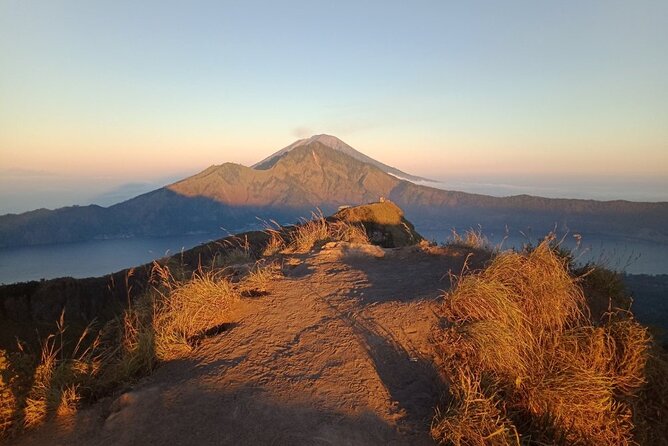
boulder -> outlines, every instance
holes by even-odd
[[[393,248],[416,245],[424,239],[415,230],[414,226],[405,218],[402,210],[395,204],[388,200],[358,206],[345,208],[340,210],[329,219],[358,224],[363,226],[370,240],[374,244],[387,248]]]

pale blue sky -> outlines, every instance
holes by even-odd
[[[54,183],[98,186],[166,179],[227,161],[251,164],[296,139],[316,133],[331,133],[374,158],[417,174],[448,180],[455,178],[540,185],[540,178],[586,180],[668,183],[668,1],[353,1],[324,2],[310,1],[122,1],[0,0],[0,170],[18,173],[19,169],[48,173]],[[0,200],[13,193],[5,180]],[[657,193],[647,199],[668,199],[668,192]]]

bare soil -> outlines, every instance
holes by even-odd
[[[411,445],[434,444],[428,432],[435,407],[446,394],[430,335],[438,321],[438,298],[450,285],[449,270],[458,275],[466,259],[466,251],[447,249],[426,250],[414,247],[379,251],[371,248],[331,245],[316,253],[283,258],[282,273],[269,283],[266,295],[244,298],[235,309],[230,323],[219,333],[207,339],[187,358],[166,363],[131,389],[101,401],[68,418],[61,417],[13,441],[18,445],[149,445],[153,444],[242,445]]]

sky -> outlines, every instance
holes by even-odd
[[[668,1],[538,1],[292,1],[48,0],[0,0],[0,213],[93,202],[105,205],[227,161],[250,165],[299,138],[324,133],[335,135],[365,154],[411,173],[437,179],[448,187],[500,195],[525,193],[586,198],[668,201]]]

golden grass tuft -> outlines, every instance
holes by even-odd
[[[436,416],[431,433],[438,442],[456,445],[578,444],[593,445],[613,445],[636,444],[641,413],[637,403],[647,381],[647,366],[651,339],[646,330],[627,313],[610,315],[597,326],[591,322],[584,294],[568,270],[567,259],[555,253],[547,240],[529,253],[500,253],[485,270],[461,278],[454,291],[445,297],[443,312],[450,325],[437,336],[443,357],[444,372],[450,383],[452,400],[447,410]]]
[[[151,372],[157,363],[155,352],[155,332],[153,328],[153,312],[152,297],[148,293],[135,300],[123,313],[107,323],[100,332],[101,344],[101,364],[97,383],[98,392],[102,394],[120,384],[132,381],[137,377],[145,375]]]
[[[348,222],[339,220],[332,223],[330,223],[330,230],[332,240],[354,243],[370,244],[371,242],[365,229],[361,223]]]
[[[40,424],[53,414],[66,415],[75,412],[81,396],[79,391],[80,387],[89,387],[93,381],[95,373],[99,370],[99,358],[96,350],[99,346],[99,340],[98,336],[88,339],[92,335],[90,325],[82,332],[75,346],[71,348],[65,342],[65,335],[64,314],[61,314],[55,334],[50,335],[42,341],[40,356],[34,368],[30,385],[23,387],[18,383],[12,387],[13,398],[16,403],[12,417],[12,424],[22,423],[24,427],[30,428]],[[17,414],[21,415],[17,421]]]
[[[61,417],[73,415],[77,410],[79,402],[81,398],[76,385],[71,385],[64,388],[60,396],[60,400],[56,410],[56,415]]]
[[[449,240],[448,244],[454,246],[473,249],[482,249],[491,250],[491,243],[487,237],[483,233],[481,228],[476,229],[470,228],[463,233],[465,234],[460,234],[453,228],[451,232],[451,240]]]
[[[258,261],[248,272],[242,279],[239,284],[238,289],[242,295],[256,295],[266,293],[270,282],[281,274],[280,266],[275,262],[268,263],[263,261]]]
[[[215,256],[211,263],[211,269],[216,269],[228,266],[242,264],[246,264],[254,262],[254,253],[250,242],[247,236],[242,237],[235,236],[216,243],[221,249],[222,254]]]
[[[153,324],[155,348],[157,357],[164,360],[179,356],[190,351],[192,347],[192,339],[203,334],[206,330],[226,322],[229,318],[229,311],[233,303],[238,299],[238,295],[228,280],[221,275],[225,271],[196,272],[191,280],[184,283],[176,283],[169,278],[169,273],[161,270],[157,264],[153,267],[158,270],[158,275],[162,278],[160,286],[153,295]]]
[[[507,445],[516,444],[518,436],[514,426],[504,417],[498,406],[498,395],[487,396],[483,392],[479,383],[466,374],[459,374],[457,382],[452,384],[452,390],[455,395],[451,404],[444,413],[437,412],[436,418],[441,421],[432,427],[432,437],[439,439],[447,438],[451,444],[473,446]]]
[[[8,355],[6,351],[0,349],[0,438],[9,431],[13,424],[14,420],[14,415],[17,409],[18,402],[12,390],[13,383],[16,379],[10,367]]]
[[[342,220],[330,221],[326,220],[321,213],[312,213],[312,219],[304,221],[292,229],[288,237],[289,241],[284,252],[297,253],[305,253],[326,243],[332,241],[343,241],[366,244],[370,243],[369,239],[365,230],[361,223],[348,222]]]
[[[269,234],[270,237],[262,252],[262,257],[269,257],[274,256],[278,254],[286,248],[286,242],[281,232],[273,229],[267,229],[265,232]]]
[[[313,212],[311,220],[307,220],[296,226],[290,234],[290,240],[288,244],[287,250],[296,253],[305,253],[320,245],[330,241],[330,228],[322,213],[317,214]]]

